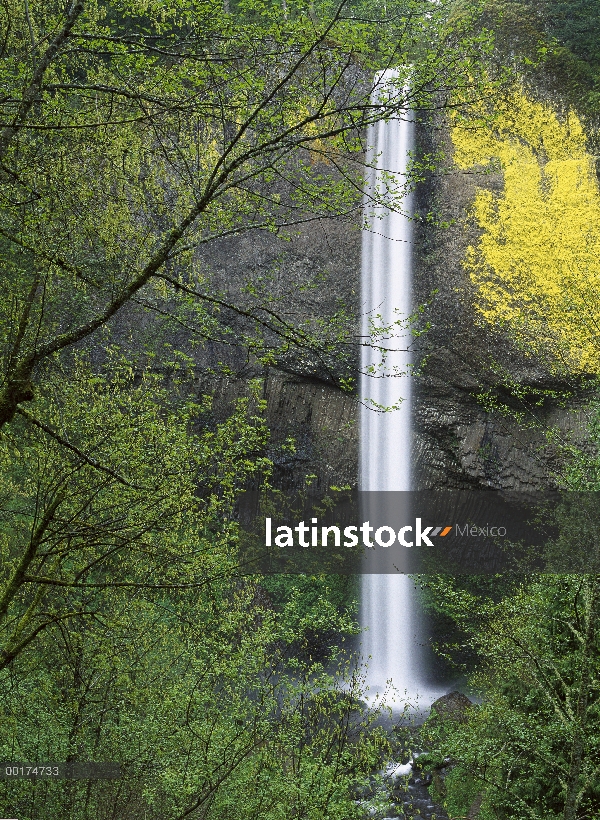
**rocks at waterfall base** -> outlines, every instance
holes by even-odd
[[[428,788],[432,781],[430,775],[423,775],[416,770],[392,783],[384,783],[380,789],[376,789],[368,798],[357,801],[365,813],[365,818],[373,818],[373,820],[389,820],[393,818],[402,818],[409,820],[420,818],[424,820],[449,820],[448,816],[442,807],[432,801]]]
[[[394,768],[409,769],[407,772],[396,778],[384,778],[382,783],[375,787],[370,795],[356,802],[363,808],[366,817],[375,820],[391,820],[391,818],[402,818],[409,820],[420,818],[424,820],[449,820],[448,813],[438,804],[434,803],[429,792],[429,788],[432,782],[432,774],[420,771],[417,767],[410,764],[399,765],[392,764]]]
[[[453,767],[453,762],[447,758],[442,766],[430,767],[426,764],[420,765],[419,759],[427,759],[414,752],[408,762],[390,762],[384,770],[379,772],[379,777],[373,779],[371,787],[363,791],[356,803],[362,807],[365,817],[374,820],[391,820],[395,818],[402,820],[450,820],[448,814],[442,805],[434,801],[430,792],[433,785],[435,794],[444,793],[444,782],[447,774]],[[462,722],[466,720],[467,712],[473,705],[470,699],[460,692],[454,691],[436,700],[431,706],[432,718],[436,720]],[[470,807],[465,820],[477,820],[482,800],[478,796]]]

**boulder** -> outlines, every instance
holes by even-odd
[[[458,691],[454,691],[437,699],[432,705],[431,708],[439,717],[457,722],[465,722],[467,712],[473,705],[470,699],[466,696]]]

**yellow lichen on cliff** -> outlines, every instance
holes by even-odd
[[[563,120],[547,106],[530,100],[520,93],[513,95],[496,119],[494,128],[457,120],[453,126],[454,159],[459,168],[481,170],[499,163],[504,182],[501,194],[479,188],[473,206],[473,215],[482,233],[476,246],[469,246],[464,263],[476,288],[476,308],[489,324],[509,328],[518,345],[552,363],[555,368],[575,372],[600,373],[600,196],[592,159],[586,149],[583,125],[573,113]]]

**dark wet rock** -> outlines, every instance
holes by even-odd
[[[465,722],[467,718],[467,712],[473,705],[470,699],[466,696],[458,691],[454,691],[436,700],[432,705],[431,710],[438,716],[445,720],[450,720],[456,722]]]
[[[385,810],[386,812],[385,818],[400,818],[404,817],[404,813],[402,810],[402,808],[394,804]]]
[[[480,811],[483,800],[483,795],[479,794],[475,799],[471,805],[467,814],[467,820],[476,820],[479,816]]]
[[[435,815],[436,820],[449,820],[448,816],[444,809],[433,801],[428,789],[432,779],[427,773],[420,772],[416,775],[411,776],[404,789],[395,788],[392,794],[395,802],[394,813],[389,812],[388,817],[399,817],[408,820],[419,818],[430,818]]]

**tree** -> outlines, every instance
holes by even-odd
[[[2,756],[24,762],[38,759],[119,761],[123,776],[117,781],[1,782],[0,808],[25,818],[133,818],[231,817],[281,817],[284,809],[303,817],[352,817],[351,785],[367,776],[387,748],[383,737],[366,733],[370,720],[358,721],[353,699],[361,682],[353,681],[348,692],[341,693],[319,663],[294,662],[288,653],[289,642],[303,639],[292,612],[279,617],[258,601],[252,581],[233,588],[229,576],[212,577],[203,588],[157,591],[127,596],[105,595],[94,619],[67,622],[42,634],[35,653],[23,653],[0,679],[3,720]],[[331,607],[320,601],[320,618],[342,627]],[[303,628],[319,627],[315,618],[307,618]]]
[[[124,817],[231,817],[232,794],[245,794],[241,815],[279,817],[286,804],[300,817],[347,817],[356,812],[349,786],[377,764],[383,745],[355,727],[352,706],[318,665],[288,657],[287,648],[327,622],[350,632],[350,619],[337,619],[325,601],[306,618],[278,617],[255,601],[256,583],[241,578],[236,566],[238,535],[232,508],[244,483],[268,478],[267,432],[255,386],[220,425],[194,390],[193,344],[216,340],[239,346],[265,366],[291,350],[306,352],[327,364],[348,342],[335,328],[276,308],[268,289],[230,296],[213,286],[201,253],[208,242],[250,230],[284,231],[307,221],[356,211],[361,203],[365,130],[369,124],[418,106],[444,105],[455,85],[476,95],[486,37],[472,38],[464,21],[450,25],[446,7],[415,0],[390,4],[384,17],[371,6],[244,2],[77,0],[65,8],[59,2],[6,2],[2,9],[0,160],[0,240],[2,251],[0,430],[0,532],[2,555],[0,605],[3,754],[97,759],[118,753],[131,772],[106,799],[95,785],[10,785],[5,808],[21,816]],[[417,64],[400,71],[396,84],[373,102],[373,71],[406,64],[413,54]],[[168,347],[154,338],[167,328]],[[154,755],[159,770],[143,768]]]
[[[0,134],[1,238],[3,255],[1,428],[10,427],[4,453],[5,494],[28,499],[9,540],[5,587],[0,597],[0,617],[5,617],[42,551],[50,527],[54,544],[69,542],[68,555],[78,548],[65,521],[94,511],[84,530],[104,534],[107,525],[87,502],[102,490],[110,509],[145,510],[149,520],[122,539],[137,538],[175,512],[143,503],[149,468],[159,480],[169,481],[170,468],[138,438],[138,413],[158,423],[169,392],[157,383],[146,383],[145,399],[128,388],[164,354],[155,343],[124,346],[111,320],[128,308],[121,321],[148,324],[148,316],[161,316],[185,328],[185,339],[215,339],[245,346],[254,355],[272,362],[274,344],[334,354],[340,348],[335,332],[326,344],[310,319],[298,324],[272,309],[268,294],[251,295],[237,305],[213,289],[200,265],[202,247],[211,240],[252,229],[270,230],[360,207],[362,133],[369,123],[404,111],[409,104],[431,104],[448,85],[448,71],[455,71],[452,83],[474,88],[475,58],[484,44],[456,29],[442,30],[439,43],[423,51],[424,38],[441,27],[446,12],[419,1],[397,5],[384,29],[357,7],[285,7],[242,3],[230,12],[216,3],[81,2],[63,8],[59,3],[5,4],[5,37],[0,66],[5,93]],[[42,495],[22,465],[32,436],[44,441],[47,457],[63,449],[65,459]],[[408,69],[374,106],[372,70],[399,62],[420,47],[422,54],[409,91],[404,85]],[[137,374],[125,389],[123,361],[113,375],[110,345],[118,344]],[[169,437],[168,427],[190,424],[184,398],[159,435]],[[99,412],[117,442],[122,434],[122,451],[105,447]],[[182,355],[181,348],[158,366],[167,379]],[[44,584],[64,582],[44,558]],[[76,350],[87,351],[90,372],[84,377]],[[246,327],[230,326],[231,314],[243,317]],[[163,487],[148,498],[174,499]],[[29,600],[34,612],[42,587]],[[87,565],[83,556],[70,580]],[[121,456],[127,452],[129,463],[123,474]],[[111,406],[114,389],[125,391]],[[9,641],[8,661],[17,645]],[[139,467],[138,481],[127,477]],[[82,397],[91,390],[90,407]]]
[[[446,779],[447,802],[457,814],[466,814],[476,798],[480,818],[596,818],[600,807],[599,728],[600,637],[597,627],[600,589],[598,574],[598,396],[595,390],[587,407],[590,424],[584,441],[572,439],[562,431],[546,430],[558,464],[552,477],[564,493],[547,516],[558,532],[544,544],[545,573],[522,572],[510,577],[489,580],[487,594],[460,579],[431,579],[437,603],[462,629],[462,639],[476,656],[471,681],[483,699],[468,710],[462,723],[433,716],[427,731],[434,755],[453,758],[454,767]],[[598,287],[597,264],[589,253],[598,244],[598,188],[582,122],[572,111],[561,115],[548,104],[534,101],[519,88],[496,112],[496,126],[492,131],[458,121],[452,135],[459,167],[503,172],[503,189],[498,193],[479,188],[472,211],[481,233],[477,243],[468,249],[465,264],[473,285],[474,304],[483,323],[494,332],[507,332],[514,345],[563,379],[581,380],[582,374],[598,376],[598,346],[596,308]],[[488,405],[544,430],[540,407],[548,396],[558,397],[557,391],[530,388],[510,378],[487,393],[487,398],[510,390],[509,408],[493,400]]]
[[[129,363],[113,350],[102,370],[92,371],[83,354],[55,366],[57,401],[47,396],[43,414],[61,433],[21,415],[2,439],[3,487],[0,521],[3,581],[0,680],[1,757],[20,760],[118,761],[124,773],[120,781],[0,782],[0,810],[26,818],[147,818],[229,817],[234,803],[239,817],[279,817],[285,805],[304,817],[351,817],[351,786],[369,773],[387,749],[383,735],[364,733],[374,716],[359,720],[355,709],[361,681],[348,670],[334,678],[309,656],[310,639],[316,630],[353,631],[352,617],[341,615],[320,595],[310,612],[291,601],[280,614],[262,600],[256,578],[241,575],[237,563],[238,526],[233,519],[235,499],[249,477],[268,476],[271,463],[263,453],[268,438],[259,400],[240,400],[233,416],[220,425],[210,425],[210,403],[190,401],[184,375],[173,361],[171,382],[164,386],[162,374],[145,373],[139,380]],[[87,427],[78,427],[81,403],[85,403]],[[350,686],[344,694],[339,687],[344,678]]]
[[[480,658],[472,682],[483,695],[483,702],[469,710],[465,723],[430,722],[429,741],[441,757],[450,755],[457,768],[448,779],[449,801],[456,800],[455,792],[464,791],[464,778],[468,778],[467,803],[479,794],[484,796],[480,817],[578,818],[596,815],[600,793],[600,770],[598,763],[599,726],[598,722],[600,642],[597,629],[599,586],[596,575],[549,575],[529,578],[516,584],[512,592],[496,602],[453,589],[442,591],[442,584],[435,585],[468,635],[468,640]]]
[[[135,299],[156,312],[168,309],[168,298],[193,297],[196,331],[203,337],[219,337],[219,310],[243,313],[253,332],[266,331],[298,348],[318,346],[308,327],[299,329],[260,300],[241,308],[212,292],[200,267],[202,246],[214,239],[257,228],[274,231],[311,219],[332,216],[360,207],[364,131],[368,124],[415,107],[446,104],[448,87],[477,88],[478,59],[486,43],[442,23],[447,9],[417,0],[396,5],[389,20],[368,19],[361,8],[343,3],[334,9],[287,4],[285,14],[276,5],[241,3],[229,14],[217,3],[81,2],[63,9],[56,3],[10,3],[4,6],[6,36],[0,70],[5,91],[0,144],[3,254],[7,261],[2,325],[5,330],[0,426],[12,420],[19,404],[32,399],[49,356],[89,339]],[[419,51],[419,61],[409,69],[400,73],[395,86],[372,104],[374,70],[404,63]],[[427,49],[422,45],[435,35],[437,41]]]
[[[468,36],[468,27],[446,25],[447,9],[417,0],[393,6],[384,28],[359,6],[288,7],[241,3],[230,11],[215,3],[80,2],[63,7],[52,3],[6,4],[6,35],[0,65],[5,91],[0,137],[1,237],[4,263],[2,298],[2,386],[0,390],[0,428],[10,427],[4,470],[11,483],[24,478],[19,441],[27,442],[32,428],[89,474],[110,485],[112,503],[139,510],[138,488],[111,466],[116,452],[93,456],[99,442],[85,433],[97,424],[81,399],[78,403],[60,381],[77,380],[81,396],[100,374],[110,395],[112,387],[110,344],[118,344],[136,372],[158,367],[166,375],[183,352],[182,344],[159,365],[157,343],[125,345],[112,320],[155,327],[149,317],[158,315],[184,328],[185,341],[219,340],[246,348],[265,364],[290,349],[309,350],[322,359],[340,353],[340,337],[328,324],[275,311],[269,293],[251,291],[237,302],[216,291],[201,264],[201,250],[209,241],[252,229],[272,230],[360,207],[364,129],[373,121],[404,112],[409,105],[444,105],[450,85],[477,91],[478,57],[486,41]],[[63,489],[49,494],[28,520],[30,536],[16,538],[0,610],[4,617],[31,562],[35,563],[47,528],[71,496],[88,509],[71,477]],[[407,88],[408,66],[374,105],[372,71],[407,60],[410,53],[419,54]],[[91,365],[89,377],[78,377],[72,350],[87,351]],[[113,422],[120,431],[136,424],[135,415],[128,421],[124,398]],[[167,474],[142,445],[143,460],[165,478]],[[62,413],[71,420],[69,436],[60,432]],[[158,409],[168,393],[153,385]],[[231,326],[231,315],[239,316],[247,324]],[[97,493],[91,481],[83,492]],[[435,32],[438,42],[425,45]]]

